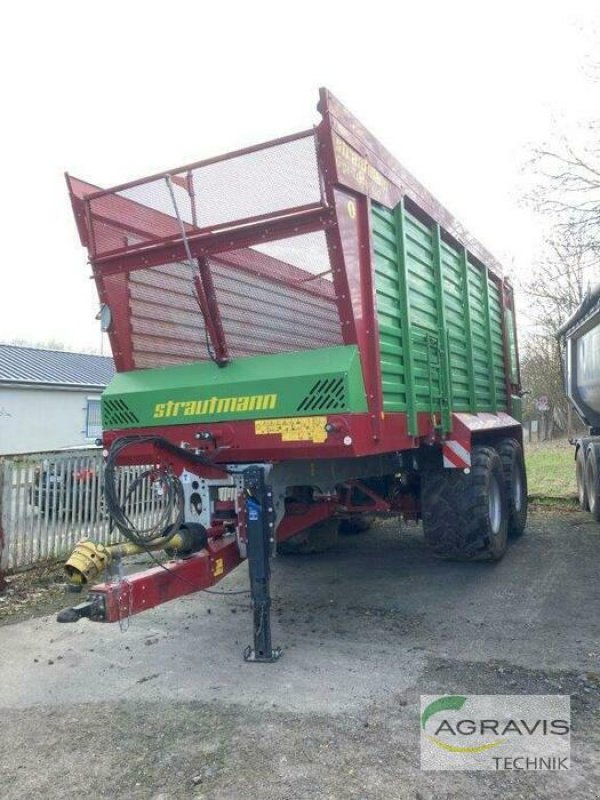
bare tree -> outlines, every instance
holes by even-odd
[[[548,398],[550,429],[555,426],[563,430],[569,429],[570,408],[562,386],[562,357],[555,333],[582,301],[589,286],[600,280],[600,125],[594,121],[588,125],[580,142],[576,144],[564,136],[556,136],[552,144],[535,148],[527,169],[536,183],[526,197],[526,202],[537,212],[548,234],[545,246],[530,276],[520,281],[520,288],[527,300],[526,315],[536,328],[524,341],[522,371],[524,387],[532,392],[524,407],[531,417],[536,415],[535,399],[543,395]]]
[[[574,241],[557,237],[547,240],[545,249],[530,278],[520,283],[522,291],[527,295],[528,301],[527,317],[535,324],[539,333],[552,337],[561,326],[582,301],[589,283],[593,275],[589,269],[586,248]]]
[[[544,146],[534,150],[530,166],[537,179],[537,184],[527,198],[532,207],[549,220],[553,230],[553,239],[560,242],[563,256],[576,258],[583,269],[595,270],[600,262],[600,123],[593,121],[587,128],[586,143],[576,147],[563,136],[559,137],[554,147]]]
[[[556,430],[565,433],[570,425],[569,403],[563,388],[561,357],[558,341],[553,336],[537,335],[530,338],[522,358],[521,371],[523,384],[528,392],[524,399],[524,419],[537,419],[540,415],[536,403],[541,396],[547,398],[549,408],[544,414],[544,425],[543,438],[551,438]]]

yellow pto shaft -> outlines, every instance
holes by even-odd
[[[81,586],[96,579],[109,567],[113,560],[146,552],[150,550],[158,550],[167,548],[171,551],[189,551],[189,538],[184,530],[170,537],[161,537],[148,542],[143,546],[128,542],[111,545],[104,545],[85,538],[77,544],[65,564],[65,570],[72,586]]]

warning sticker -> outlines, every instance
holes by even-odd
[[[216,577],[222,575],[224,572],[224,560],[221,558],[217,558],[214,563],[213,568],[213,576]]]
[[[255,435],[280,434],[283,442],[309,441],[316,443],[324,443],[328,437],[325,428],[327,419],[325,416],[309,417],[255,420]]]

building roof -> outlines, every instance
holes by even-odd
[[[114,374],[114,365],[111,357],[12,345],[0,344],[0,383],[32,385],[44,385],[95,388],[102,388],[106,386]]]

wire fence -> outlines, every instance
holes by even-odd
[[[0,457],[0,523],[4,536],[4,546],[0,555],[0,572],[25,568],[45,560],[65,558],[77,542],[86,537],[105,544],[113,544],[121,538],[118,530],[112,528],[104,503],[103,460],[101,448],[90,448],[56,452],[43,452]],[[138,525],[150,524],[162,507],[162,494],[159,486],[148,480],[140,482],[130,494],[133,481],[148,467],[144,466],[120,467],[117,474],[118,497]]]

